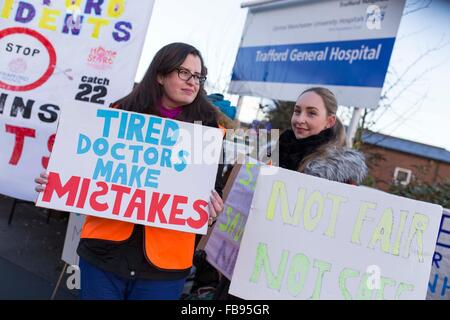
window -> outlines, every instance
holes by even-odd
[[[394,181],[403,185],[408,185],[411,179],[412,173],[412,171],[410,170],[398,167],[395,168],[394,177]]]

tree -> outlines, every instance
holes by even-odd
[[[389,192],[400,196],[422,201],[433,203],[443,206],[445,208],[450,208],[450,200],[449,196],[450,192],[450,178],[443,182],[431,183],[425,182],[418,179],[412,179],[414,180],[405,186],[397,183],[393,183],[390,187]]]
[[[262,108],[266,118],[271,124],[273,129],[278,129],[281,131],[291,128],[291,119],[295,104],[295,102],[288,101],[274,100],[272,105],[259,106]]]

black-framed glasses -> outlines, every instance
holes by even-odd
[[[192,74],[189,70],[182,68],[176,68],[175,70],[177,71],[178,75],[181,80],[188,81],[192,78],[194,78],[195,83],[201,85],[206,81],[207,77],[202,75],[194,74]]]

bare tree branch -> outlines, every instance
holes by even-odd
[[[393,111],[392,112],[398,116],[392,121],[386,125],[382,128],[379,130],[383,131],[385,130],[394,124],[396,124],[396,126],[391,130],[390,131],[392,132],[402,125],[413,115],[422,107],[424,102],[428,95],[428,89],[424,94],[415,101],[412,105],[408,107],[408,110],[404,113],[397,113]]]
[[[417,1],[412,1],[408,2],[405,6],[405,10],[403,14],[403,17],[413,13],[430,7],[432,0],[415,0]]]
[[[425,32],[427,30],[431,28],[429,27],[425,27],[421,29],[407,34],[402,35],[397,37],[396,41],[400,41],[407,38],[412,36],[416,36],[420,34],[421,33]]]
[[[446,46],[450,45],[450,41],[444,42],[443,43],[444,37],[444,35],[443,35],[437,45],[433,47],[428,49],[420,55],[412,62],[409,65],[397,79],[390,87],[386,90],[384,95],[388,94],[392,89],[396,87],[415,66],[422,60],[433,52],[440,50]]]
[[[433,52],[441,49],[450,44],[450,42],[443,42],[443,36],[435,47],[429,49],[418,57],[410,64],[406,68],[400,75],[397,72],[394,68],[390,67],[388,74],[392,76],[395,75],[396,79],[392,82],[387,78],[386,84],[388,85],[388,89],[384,91],[380,100],[378,109],[372,110],[366,109],[359,125],[360,131],[362,131],[369,128],[378,122],[387,112],[389,110],[397,116],[395,120],[390,123],[383,128],[376,131],[382,131],[393,124],[398,123],[392,131],[396,130],[399,126],[404,124],[422,105],[427,96],[427,92],[419,98],[415,100],[415,102],[405,113],[401,114],[396,113],[392,108],[393,103],[401,97],[417,83],[424,78],[426,74],[439,67],[443,63],[438,63],[433,66],[426,69],[412,79],[407,81],[406,77],[411,70],[423,59]],[[396,88],[400,88],[396,95],[392,97],[392,93]],[[355,140],[355,144],[359,143]]]

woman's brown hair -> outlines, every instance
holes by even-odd
[[[182,43],[172,43],[165,46],[158,51],[154,57],[141,82],[133,89],[131,93],[115,102],[113,105],[118,105],[120,109],[148,114],[160,115],[159,106],[163,93],[163,89],[157,80],[157,75],[166,75],[177,69],[184,61],[189,54],[193,55],[199,58],[201,62],[201,75],[206,76],[207,70],[200,52],[194,47],[188,44]],[[201,121],[206,125],[211,125],[211,123],[217,123],[217,114],[214,108],[207,99],[205,91],[202,82],[198,93],[193,102],[187,105],[183,106],[183,110],[177,119],[188,122]]]

